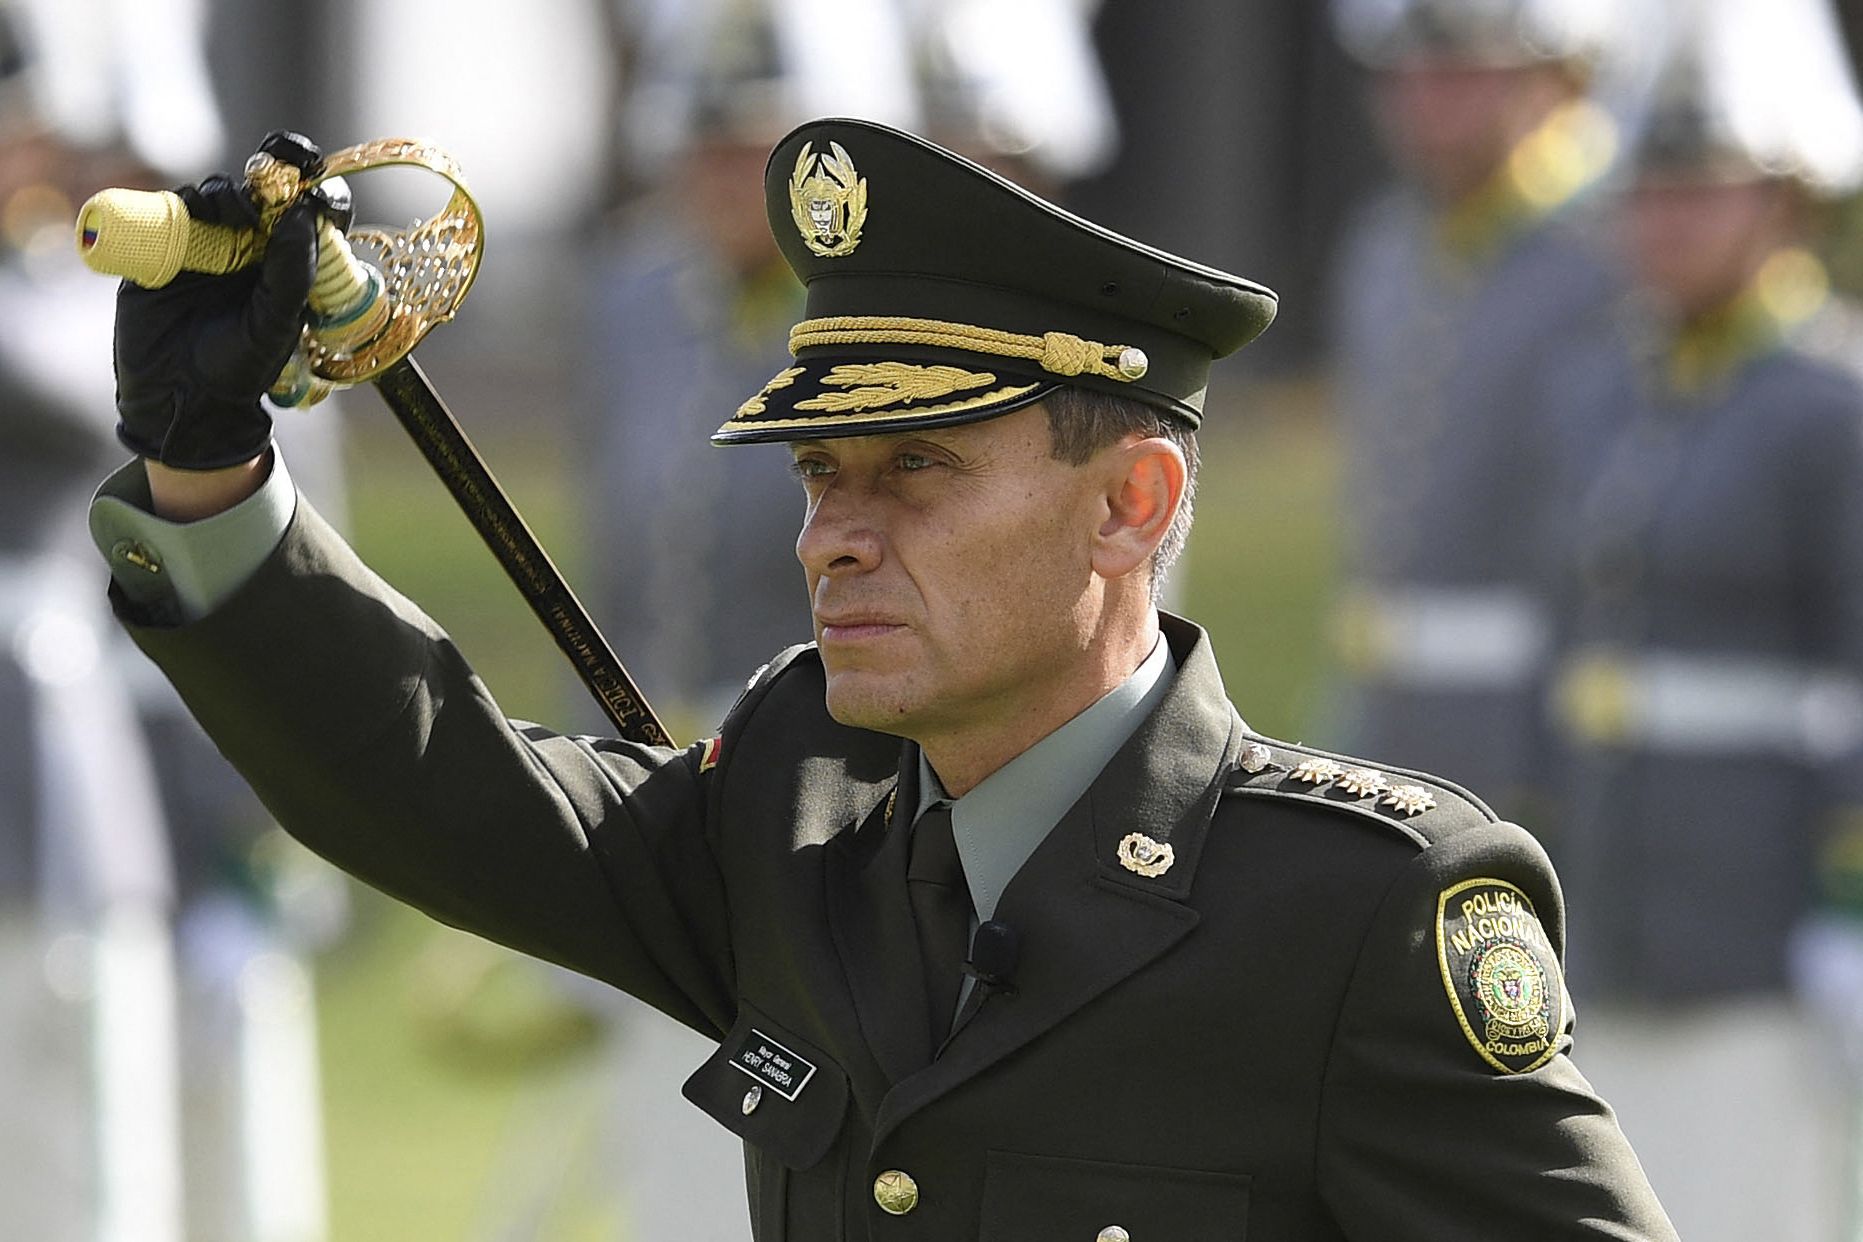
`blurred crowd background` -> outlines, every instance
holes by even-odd
[[[0,1235],[45,1242],[365,1242],[372,1239],[734,1241],[747,1238],[738,1153],[677,1091],[708,1050],[630,1001],[429,924],[341,878],[285,840],[112,629],[83,518],[91,490],[114,463],[109,283],[82,270],[70,242],[76,205],[103,185],[169,186],[238,165],[268,129],[292,127],[330,148],[389,135],[429,137],[461,161],[487,215],[486,266],[462,316],[423,346],[421,360],[680,739],[704,736],[754,667],[810,630],[792,545],[801,503],[781,450],[714,452],[705,436],[780,367],[802,295],[769,242],[760,181],[769,145],[807,116],[863,115],[923,132],[1117,230],[1275,287],[1282,315],[1262,341],[1218,367],[1209,397],[1197,525],[1171,603],[1210,629],[1238,707],[1256,730],[1444,774],[1538,834],[1565,880],[1579,1065],[1612,1101],[1685,1238],[1856,1239],[1863,1221],[1863,319],[1863,113],[1855,89],[1863,8],[1844,0],[1107,0],[270,0],[0,0]],[[511,714],[598,733],[603,720],[370,391],[278,418],[295,478],[380,570],[451,629]],[[360,220],[402,223],[445,199],[418,175],[370,174],[354,181]]]

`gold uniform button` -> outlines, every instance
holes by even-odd
[[[915,1180],[902,1170],[886,1170],[878,1176],[874,1184],[874,1197],[881,1209],[892,1215],[903,1215],[915,1209],[919,1199],[919,1192]]]
[[[1131,1235],[1126,1229],[1118,1225],[1110,1225],[1100,1230],[1096,1237],[1096,1242],[1131,1242]]]

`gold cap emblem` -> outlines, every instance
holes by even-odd
[[[828,153],[814,153],[811,143],[803,143],[789,185],[792,215],[803,241],[813,253],[824,258],[848,255],[857,247],[867,212],[867,183],[859,176],[847,151],[838,143],[830,142]]]
[[[1154,878],[1167,872],[1174,863],[1174,850],[1170,844],[1158,842],[1143,834],[1134,833],[1126,835],[1119,843],[1118,856],[1121,867],[1145,877]]]

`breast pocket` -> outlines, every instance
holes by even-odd
[[[1244,1242],[1251,1180],[1242,1175],[996,1152],[987,1155],[980,1242],[1183,1242]]]
[[[789,1169],[800,1171],[817,1165],[833,1146],[843,1124],[849,1092],[846,1074],[816,1046],[797,1036],[748,1003],[742,1003],[737,1020],[715,1053],[684,1083],[683,1095],[715,1120]]]

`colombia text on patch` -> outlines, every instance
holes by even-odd
[[[1440,895],[1435,931],[1444,987],[1462,1030],[1484,1062],[1506,1074],[1523,1073],[1545,1064],[1557,1051],[1565,1015],[1565,994],[1557,959],[1528,897],[1514,885],[1495,879],[1480,878],[1461,882]]]

